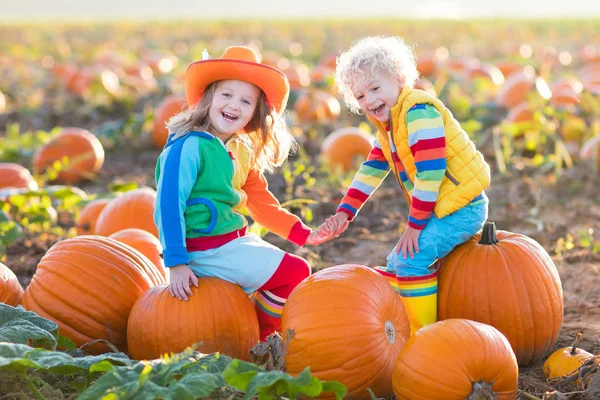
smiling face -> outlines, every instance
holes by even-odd
[[[253,117],[255,110],[257,106],[260,89],[254,85],[245,81],[233,80],[224,80],[217,84],[212,102],[209,108],[209,116],[212,129],[211,133],[223,140],[226,141],[235,133],[243,129]]]
[[[370,116],[383,123],[389,122],[390,116],[390,110],[396,103],[401,90],[401,86],[397,79],[388,73],[387,71],[377,70],[378,77],[364,82],[360,82],[352,86],[352,91],[362,111],[368,116]]]

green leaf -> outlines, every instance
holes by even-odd
[[[225,369],[223,372],[223,377],[228,384],[237,389],[245,391],[250,382],[260,371],[265,371],[253,364],[236,359],[234,359]]]
[[[28,353],[33,350],[31,347],[23,344],[5,343],[0,343],[0,371],[10,371],[20,373],[25,371],[30,368],[37,367],[36,363],[26,358]]]
[[[193,373],[187,375],[169,387],[169,392],[167,395],[166,399],[181,400],[194,400],[200,397],[205,397],[210,395],[215,389],[219,388],[218,380],[216,376],[208,373]]]
[[[347,393],[347,388],[342,383],[335,381],[323,381],[322,384],[322,393],[327,393],[332,392],[335,394],[336,400],[343,400]],[[366,389],[372,393],[370,389]]]
[[[58,325],[52,321],[38,316],[36,313],[25,310],[22,306],[12,307],[0,302],[0,342],[5,342],[23,344],[28,344],[31,339],[34,345],[51,349],[56,349],[58,333]]]
[[[152,371],[152,367],[149,363],[145,365],[139,377],[138,382],[139,386],[141,386],[148,380],[150,372]]]
[[[345,386],[338,382],[322,382],[317,378],[312,376],[308,367],[303,370],[297,377],[293,377],[286,373],[281,371],[266,371],[252,364],[236,359],[229,364],[223,373],[223,377],[228,384],[235,388],[246,392],[244,399],[249,399],[258,394],[259,400],[269,400],[284,395],[290,399],[295,399],[301,395],[309,397],[316,397],[324,391],[335,393],[336,398],[342,399],[346,392]]]
[[[23,344],[4,343],[0,343],[0,371],[4,370],[16,372],[21,372],[29,368],[33,368],[44,371],[66,375],[72,374],[92,372],[103,372],[109,369],[105,364],[128,365],[133,362],[123,353],[109,353],[96,356],[80,357],[73,357],[63,352],[41,349],[35,349]]]
[[[259,395],[259,398],[267,398],[271,395],[281,395],[286,394],[289,399],[296,399],[301,394],[310,397],[317,397],[322,391],[322,384],[319,379],[311,375],[309,368],[307,366],[297,377],[293,377],[281,371],[271,371],[258,375],[248,386],[248,393],[254,386]]]
[[[0,241],[4,243],[7,246],[9,246],[20,239],[24,237],[23,229],[20,225],[13,221],[0,221]],[[3,211],[0,211],[0,217],[3,213],[5,215]]]
[[[109,184],[109,188],[110,192],[125,192],[133,190],[138,188],[138,184],[134,182],[127,182],[125,183],[114,183],[110,185]]]
[[[57,340],[57,347],[68,350],[73,351],[74,351],[78,348],[77,347],[74,341],[69,338],[66,337],[59,334]]]

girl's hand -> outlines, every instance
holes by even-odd
[[[320,235],[319,236],[318,230],[313,230],[309,235],[307,238],[305,243],[308,245],[317,245],[322,243],[326,240]]]
[[[341,212],[329,217],[315,230],[309,236],[306,243],[310,245],[315,244],[322,244],[338,236],[346,230],[349,223],[347,214]]]
[[[169,268],[170,277],[170,281],[168,289],[172,297],[176,297],[180,300],[188,301],[188,296],[192,295],[190,283],[197,287],[198,287],[198,279],[189,266],[185,264],[174,266]]]
[[[349,215],[343,212],[337,212],[335,215],[327,219],[326,222],[330,224],[328,228],[334,230],[333,236],[337,237],[343,233],[347,228],[349,224]]]
[[[418,241],[420,235],[422,231],[408,226],[402,235],[397,244],[396,249],[396,254],[399,254],[401,250],[403,258],[407,259],[407,252],[411,258],[414,258],[414,254],[419,252],[419,248]]]

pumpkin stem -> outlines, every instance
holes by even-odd
[[[494,245],[499,242],[496,235],[496,231],[495,222],[486,221],[483,228],[479,244],[488,245]]]
[[[386,336],[389,342],[393,344],[395,341],[396,331],[395,333],[395,328],[392,322],[388,320],[384,324]]]
[[[581,333],[583,332],[578,332],[578,333],[574,341],[573,342],[571,347],[572,347],[570,354],[571,355],[573,356],[576,355],[577,349],[577,345],[581,339],[583,334]]]
[[[473,389],[469,397],[465,400],[496,400],[497,398],[496,394],[491,388],[491,384],[481,380],[481,381],[473,383]]]

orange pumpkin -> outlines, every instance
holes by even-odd
[[[535,71],[531,68],[525,68],[524,70],[513,73],[505,80],[497,95],[496,102],[500,105],[509,108],[513,107],[527,100],[528,96],[532,93],[536,93],[546,99],[550,98],[551,94],[550,90],[545,80],[540,77],[536,77]]]
[[[112,199],[105,198],[103,199],[97,199],[90,202],[82,209],[76,222],[76,226],[78,235],[84,235],[95,234],[95,227],[98,217],[101,212]]]
[[[165,280],[168,280],[167,272],[164,266],[164,262],[161,256],[162,250],[162,246],[158,238],[147,231],[137,228],[128,228],[116,232],[110,235],[109,237],[131,246],[146,256],[156,267]]]
[[[23,188],[32,190],[36,190],[39,188],[37,183],[29,171],[24,167],[18,164],[12,163],[0,163],[0,188],[10,187],[19,188]]]
[[[516,358],[506,338],[494,327],[484,324],[463,319],[448,319],[422,328],[411,337],[397,359],[392,380],[394,393],[397,400],[449,400],[480,399],[515,400],[518,384],[518,367]]]
[[[533,122],[534,113],[530,106],[528,102],[523,102],[511,108],[506,118],[506,121],[511,123],[528,122]]]
[[[294,110],[296,111],[298,118],[301,122],[328,122],[333,120],[339,116],[341,112],[341,107],[337,98],[331,94],[322,90],[314,89],[309,89],[300,94],[294,106]]]
[[[544,363],[543,368],[544,375],[549,379],[556,379],[559,383],[563,377],[572,373],[580,367],[588,359],[594,357],[594,355],[584,350],[576,347],[582,337],[582,333],[580,331],[576,337],[571,346],[559,349],[552,353]],[[581,380],[577,379],[576,383],[579,384]]]
[[[507,61],[502,61],[498,63],[497,62],[496,66],[500,71],[506,79],[507,78],[511,75],[516,72],[521,72],[526,67],[524,66],[513,62]]]
[[[454,250],[442,260],[439,274],[438,319],[464,318],[492,325],[506,336],[514,351],[520,365],[529,365],[541,359],[552,347],[557,340],[563,319],[563,295],[561,283],[556,267],[547,252],[534,240],[524,235],[505,231],[496,231],[494,223],[486,222],[483,231]]]
[[[437,72],[439,60],[434,53],[430,52],[426,52],[421,54],[417,57],[417,69],[421,75],[426,76],[434,76]]]
[[[182,111],[186,108],[187,104],[185,96],[177,95],[173,95],[167,97],[159,104],[154,116],[152,135],[152,140],[156,147],[162,149],[167,142],[168,132],[166,125],[170,118]]]
[[[367,388],[371,389],[377,397],[389,398],[392,394],[391,379],[396,358],[410,336],[410,326],[400,298],[385,279],[372,269],[359,265],[341,265],[320,270],[299,284],[290,295],[284,307],[282,318],[283,340],[288,346],[285,358],[287,372],[296,376],[307,366],[318,379],[338,381],[347,386],[349,399],[370,399]],[[335,398],[329,392],[322,398]]]
[[[95,234],[103,236],[108,236],[123,229],[130,228],[139,228],[147,231],[158,237],[158,231],[153,219],[154,209],[154,204],[156,197],[156,191],[150,188],[140,188],[125,193],[111,201],[101,212],[97,220],[95,230]]]
[[[35,153],[33,159],[34,170],[38,173],[44,172],[49,167],[56,161],[60,161],[65,157],[69,159],[69,163],[66,168],[59,173],[56,179],[57,182],[69,184],[74,184],[92,176],[100,170],[104,162],[105,156],[103,146],[96,136],[87,130],[79,128],[63,128],[60,133],[38,149]]]
[[[0,262],[0,303],[4,303],[9,305],[15,307],[20,304],[23,293],[23,289],[21,285],[13,271],[4,264]]]
[[[372,148],[374,137],[370,134],[356,127],[345,127],[334,131],[322,142],[321,149],[321,155],[326,163],[336,168],[340,168],[345,171],[352,169],[355,165],[358,158],[361,161],[365,160]]]
[[[488,80],[495,85],[501,85],[505,82],[505,77],[499,68],[494,65],[490,63],[484,62],[479,61],[481,60],[477,60],[469,66],[466,72],[467,77],[471,79],[478,78],[483,78]]]
[[[40,261],[29,285],[26,289],[22,301],[23,307],[57,323],[61,334],[73,340],[78,347],[95,339],[104,339],[112,343],[121,351],[127,351],[126,332],[128,316],[136,300],[151,287],[166,282],[148,259],[135,250],[115,240],[98,236],[78,236],[58,242],[50,248]],[[92,351],[101,353],[109,350],[105,344],[99,342],[88,347]]]
[[[192,286],[192,295],[186,302],[171,296],[166,285],[157,286],[150,289],[137,301],[132,310],[128,321],[127,338],[131,356],[135,359],[154,359],[165,353],[180,352],[192,345],[202,342],[197,349],[204,353],[218,352],[248,361],[250,357],[249,350],[259,342],[259,327],[257,317],[252,302],[240,287],[232,283],[216,278],[200,278],[198,288]]]

